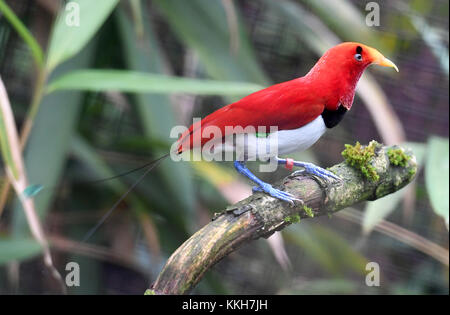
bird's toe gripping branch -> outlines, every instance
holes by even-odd
[[[238,172],[244,175],[257,184],[258,186],[253,187],[252,192],[264,192],[275,198],[288,202],[294,206],[295,201],[303,202],[301,200],[289,193],[275,188],[271,185],[261,180],[257,177],[246,167],[244,162],[239,161],[235,161],[234,164],[235,167]],[[286,165],[286,168],[292,170],[293,166],[300,167],[304,168],[304,170],[297,171],[293,173],[294,175],[299,172],[306,172],[314,175],[327,181],[340,181],[341,179],[337,176],[331,172],[315,165],[311,163],[296,161],[288,158],[284,159],[277,158],[278,164]]]
[[[293,174],[301,173],[305,172],[311,174],[328,181],[341,181],[341,178],[329,171],[313,164],[312,163],[297,161],[288,158],[286,159],[282,159],[278,158],[277,160],[279,165],[280,164],[285,165],[287,169],[292,170],[293,166],[300,167],[304,168],[304,170],[295,171]]]
[[[253,192],[264,192],[275,198],[288,202],[294,206],[295,201],[302,202],[302,201],[291,194],[287,192],[279,190],[275,188],[271,185],[263,181],[257,177],[245,166],[244,162],[239,161],[235,161],[234,164],[235,167],[238,172],[244,175],[257,184],[259,186],[253,187]]]
[[[254,186],[252,189],[253,192],[264,192],[275,198],[288,202],[293,205],[295,201],[302,202],[302,201],[291,194],[287,192],[279,190],[280,189],[273,188],[273,186],[267,183],[263,183],[265,184],[258,186]]]

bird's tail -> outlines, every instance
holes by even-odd
[[[164,155],[139,167],[117,175],[111,177],[105,178],[98,180],[91,181],[88,183],[98,183],[124,176],[142,169],[146,169],[144,172],[129,188],[115,203],[109,210],[105,213],[94,227],[90,229],[83,239],[83,242],[86,242],[98,229],[106,220],[118,206],[137,185],[144,179],[146,175],[159,165],[165,159],[170,156],[170,152]]]

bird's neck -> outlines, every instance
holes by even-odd
[[[315,89],[315,93],[322,96],[325,101],[325,105],[328,110],[337,110],[341,104],[348,109],[350,109],[352,105],[355,93],[356,86],[364,70],[365,69],[357,69],[343,65],[340,66],[336,65],[330,66],[325,59],[318,62],[304,78],[309,82],[311,87]]]

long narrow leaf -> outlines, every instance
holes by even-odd
[[[443,217],[448,227],[449,223],[449,141],[450,140],[438,137],[431,137],[428,143],[428,153],[425,173],[425,177],[428,195],[429,195],[433,208],[437,214]]]
[[[47,189],[56,186],[61,177],[70,147],[70,140],[75,129],[75,125],[78,120],[83,94],[78,91],[60,91],[44,96],[34,121],[34,126],[28,141],[27,147],[24,153],[24,158],[29,178],[31,184],[37,184],[42,185],[44,189],[39,194],[35,201],[41,217],[45,218],[48,209],[53,199],[56,189]],[[80,67],[86,67],[90,64],[96,43],[92,42],[78,55],[54,71],[53,75],[56,76]],[[13,220],[14,228],[14,232],[17,237],[23,237],[26,230],[26,222],[20,211],[17,210],[20,204],[16,203]],[[49,132],[49,130],[57,130],[57,132]]]
[[[43,65],[43,53],[41,48],[33,36],[26,27],[3,0],[0,0],[0,12],[2,12],[6,19],[10,22],[11,26],[15,29],[21,38],[23,39],[30,49],[33,57],[37,65],[40,67]]]
[[[3,132],[0,133],[2,145],[2,152],[5,159],[5,164],[6,172],[18,196],[26,216],[27,222],[33,236],[43,249],[44,255],[44,262],[51,272],[52,276],[64,287],[61,276],[54,266],[51,255],[49,245],[38,217],[33,199],[25,197],[23,193],[28,186],[28,182],[22,157],[20,144],[18,134],[9,100],[3,82],[0,77],[0,125]]]
[[[42,251],[42,247],[36,240],[30,239],[0,239],[0,265],[13,261],[20,261],[31,257],[38,254]]]
[[[89,41],[97,31],[118,3],[118,0],[93,1],[91,0],[74,0],[69,2],[59,15],[55,24],[49,45],[46,68],[50,72],[58,65],[64,61],[72,57],[84,48]]]
[[[236,44],[239,48],[236,53],[230,52],[230,37],[225,10],[221,2],[217,0],[210,0],[206,6],[205,1],[197,0],[186,1],[170,0],[158,0],[154,1],[162,11],[173,29],[181,41],[182,41],[197,52],[209,75],[214,78],[220,80],[245,81],[257,83],[263,85],[267,85],[269,80],[257,62],[257,59],[240,21],[240,17],[237,11],[236,18],[238,25],[238,36]]]
[[[111,90],[125,92],[148,93],[184,93],[214,95],[245,95],[256,91],[262,88],[262,86],[255,84],[243,82],[232,82],[208,80],[202,80],[177,77],[172,77],[164,75],[124,70],[77,70],[52,81],[48,88],[48,92],[53,92],[59,90],[77,90],[100,91],[107,91]]]

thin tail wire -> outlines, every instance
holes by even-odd
[[[97,224],[92,228],[88,232],[83,239],[83,243],[84,242],[88,241],[92,236],[106,220],[118,206],[128,195],[145,177],[147,174],[157,166],[166,158],[171,154],[168,153],[155,160],[152,161],[144,165],[134,169],[118,175],[111,177],[99,180],[91,181],[94,182],[100,182],[112,179],[123,176],[141,169],[148,167],[145,171],[129,188],[115,203],[101,218]]]
[[[133,169],[109,177],[98,179],[82,181],[80,184],[96,184],[100,183],[119,178],[138,171],[147,167],[154,164],[154,163],[159,161],[159,160],[164,158],[168,156],[166,155],[163,156],[155,160],[153,160]],[[50,190],[60,188],[60,186],[58,185],[48,187],[44,187],[41,185],[31,185],[34,186],[38,186],[42,188],[38,190],[40,191],[41,189]],[[35,195],[36,193],[32,194]]]
[[[111,180],[121,177],[122,177],[140,170],[152,165],[157,162],[161,159],[163,159],[168,156],[166,155],[164,155],[164,156],[152,161],[146,163],[138,167],[127,171],[122,173],[117,174],[113,176],[100,179],[84,181],[83,184],[95,184]]]

